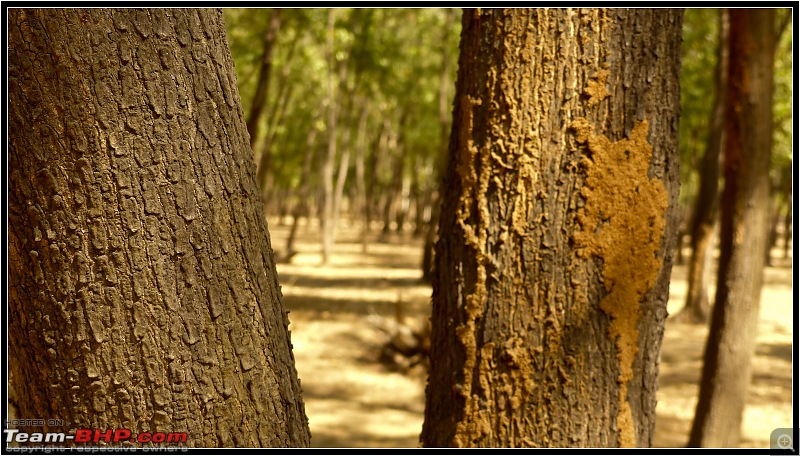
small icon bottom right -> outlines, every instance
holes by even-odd
[[[779,428],[774,430],[771,434],[770,439],[770,448],[777,449],[789,450],[793,450],[794,448],[793,442],[794,430],[793,428]]]

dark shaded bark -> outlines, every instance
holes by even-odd
[[[654,426],[656,382],[677,223],[679,68],[682,11],[667,9],[550,9],[517,9],[466,10],[464,14],[456,100],[439,234],[434,262],[431,364],[422,441],[424,446],[499,447],[650,446]]]
[[[751,362],[755,348],[767,231],[770,157],[772,141],[772,106],[774,55],[774,10],[746,9],[731,9],[730,14],[730,58],[728,78],[724,164],[725,183],[721,203],[719,268],[715,301],[709,335],[706,344],[698,403],[689,441],[690,447],[735,447],[739,445],[741,423],[747,391],[752,375]]]
[[[275,270],[270,242],[221,12],[217,10],[10,9],[9,14],[9,365],[14,379],[21,416],[66,420],[69,428],[129,429],[135,432],[187,432],[189,447],[308,446],[310,437]]]
[[[792,215],[793,207],[792,202],[791,183],[790,186],[789,192],[787,195],[787,210],[784,221],[783,251],[783,258],[786,259],[788,258],[791,251],[790,247],[789,247],[792,242]]]
[[[715,74],[714,93],[709,122],[709,128],[705,151],[699,170],[699,186],[689,227],[691,254],[687,276],[688,286],[685,306],[675,318],[685,322],[698,323],[708,323],[711,307],[708,296],[708,269],[711,262],[709,256],[713,257],[713,244],[714,230],[718,216],[719,202],[719,183],[720,172],[719,168],[725,125],[725,92],[727,88],[728,54],[728,29],[727,10],[722,8],[719,12],[719,36]]]

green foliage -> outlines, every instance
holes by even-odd
[[[682,47],[681,92],[680,144],[681,164],[681,203],[688,206],[695,199],[698,180],[698,169],[708,135],[708,123],[713,101],[719,32],[719,9],[690,9],[686,10],[684,18],[684,31]],[[777,10],[776,23],[788,20],[787,27],[780,36],[775,57],[773,112],[774,121],[772,159],[772,178],[777,181],[784,175],[782,170],[792,165],[792,102],[793,98],[792,71],[793,66],[792,57],[791,9]]]
[[[792,75],[793,65],[792,42],[793,37],[791,16],[792,12],[790,9],[777,10],[776,22],[780,23],[788,19],[788,24],[780,35],[775,57],[773,112],[774,129],[772,159],[773,168],[781,169],[791,165],[792,157],[792,118],[793,84]]]
[[[682,62],[680,75],[681,93],[680,142],[681,170],[681,203],[688,206],[694,200],[698,184],[698,175],[697,170],[703,155],[708,135],[708,123],[714,95],[715,77],[714,71],[717,63],[717,51],[719,36],[719,9],[686,9],[684,17],[684,25],[682,49]]]
[[[281,26],[273,54],[272,72],[261,136],[255,146],[256,159],[267,146],[272,156],[270,171],[278,188],[290,189],[298,185],[309,129],[318,130],[315,151],[324,150],[328,74],[332,69],[336,79],[339,149],[354,148],[359,114],[358,100],[366,100],[368,113],[367,126],[367,163],[375,153],[379,164],[375,172],[376,191],[386,191],[397,171],[387,153],[402,154],[407,175],[416,175],[423,192],[433,191],[437,181],[434,164],[447,147],[442,142],[439,108],[443,47],[448,47],[447,99],[449,108],[454,92],[460,30],[460,11],[439,9],[363,9],[334,9],[334,68],[330,69],[326,9],[281,9]],[[681,203],[689,206],[697,193],[698,167],[707,141],[709,116],[714,92],[720,10],[689,8],[685,14],[682,50],[680,148],[682,167]],[[268,9],[227,9],[225,16],[244,109],[248,112],[257,81],[264,35],[272,12]],[[776,50],[774,113],[773,169],[777,178],[792,161],[792,31],[790,20]],[[380,149],[380,137],[386,128],[399,139],[399,147],[393,152]],[[792,12],[787,9],[778,11],[777,23],[782,23]],[[348,186],[355,184],[353,179],[348,179]]]
[[[398,151],[407,160],[405,170],[410,175],[421,171],[412,169],[412,163],[433,163],[435,155],[442,153],[438,103],[443,46],[450,46],[449,101],[453,97],[460,26],[458,19],[452,20],[449,30],[445,30],[446,9],[334,9],[334,68],[330,68],[328,42],[328,9],[282,9],[281,14],[282,23],[274,50],[268,98],[260,136],[254,147],[257,161],[266,144],[272,156],[270,171],[278,188],[292,188],[298,184],[309,129],[318,128],[316,151],[325,149],[328,74],[332,70],[336,78],[337,130],[340,150],[355,147],[359,110],[358,100],[366,100],[368,113],[367,126],[367,144],[377,144],[385,123],[400,140]],[[258,76],[263,40],[271,13],[270,9],[227,9],[225,15],[231,49],[235,62],[244,111],[248,112]],[[396,171],[387,166],[377,177],[378,185],[388,185]],[[371,147],[366,151],[367,155],[386,153]],[[423,176],[433,183],[433,175]]]

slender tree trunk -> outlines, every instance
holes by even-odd
[[[320,220],[322,239],[322,265],[328,264],[333,246],[333,207],[334,203],[333,199],[334,193],[333,181],[334,165],[336,154],[336,126],[338,114],[337,109],[337,97],[335,93],[335,50],[334,9],[329,9],[328,14],[328,50],[329,68],[327,94],[328,105],[327,110],[327,138],[328,142],[327,151],[322,169],[322,188],[323,194]]]
[[[272,57],[274,46],[280,29],[281,21],[281,10],[276,8],[271,10],[269,25],[264,35],[263,50],[257,85],[246,124],[250,137],[250,146],[253,147],[258,137],[261,114],[266,103],[272,64]]]
[[[691,257],[688,270],[688,286],[686,302],[684,307],[676,318],[690,323],[707,323],[710,315],[710,305],[708,297],[707,268],[707,257],[713,254],[712,240],[717,219],[719,203],[718,181],[720,172],[719,168],[725,125],[725,92],[727,88],[728,54],[728,30],[727,9],[721,9],[719,13],[719,37],[715,75],[715,90],[709,122],[709,129],[704,156],[701,163],[699,188],[689,227],[691,238]]]
[[[274,197],[273,192],[273,183],[274,181],[272,173],[268,171],[271,169],[272,162],[271,145],[268,138],[266,138],[262,145],[262,149],[256,173],[256,177],[260,192],[264,202],[265,210],[265,214],[271,214],[273,206],[272,199]]]
[[[333,234],[332,235],[332,241],[335,242],[336,228],[341,209],[344,187],[348,174],[350,162],[349,129],[344,131],[342,144],[345,145],[340,160],[338,173],[334,190],[334,196],[331,225]]]
[[[650,446],[654,426],[658,359],[663,334],[675,233],[679,175],[678,160],[679,65],[682,10],[665,9],[514,9],[465,10],[464,15],[455,111],[434,272],[431,361],[422,443],[426,446],[491,447],[567,447]]]
[[[278,91],[267,117],[267,123],[266,142],[272,143],[278,125],[283,123],[287,107],[291,102],[297,86],[288,82],[291,75],[292,62],[297,48],[297,44],[300,40],[300,34],[295,34],[288,47],[280,76],[277,82]]]
[[[410,188],[409,197],[413,204],[414,209],[413,213],[414,221],[414,227],[413,236],[417,237],[421,236],[423,232],[425,208],[427,204],[427,197],[422,194],[420,183],[420,174],[425,162],[419,156],[414,156],[411,169]]]
[[[267,130],[263,141],[257,169],[257,182],[260,187],[262,195],[265,201],[265,205],[269,206],[270,201],[269,196],[272,192],[273,176],[271,172],[272,148],[275,135],[276,127],[283,119],[288,105],[294,92],[294,85],[288,84],[286,88],[280,88],[275,106],[269,119],[271,124]]]
[[[66,420],[67,427],[45,429],[65,433],[77,428],[128,429],[134,432],[185,432],[192,447],[228,447],[308,446],[310,437],[270,246],[249,142],[220,10],[9,9],[9,88],[9,363],[22,417]]]
[[[367,199],[365,177],[365,155],[367,132],[367,124],[369,111],[367,100],[361,100],[361,111],[356,138],[356,158],[355,162],[356,182],[356,200],[355,209],[356,213],[355,218],[360,218],[362,225],[361,235],[362,247],[362,253],[367,253],[368,247],[368,241],[367,237],[369,232]]]
[[[783,258],[786,259],[789,257],[790,250],[789,246],[792,241],[792,210],[793,210],[791,189],[787,196],[787,211],[784,222],[783,254]]]
[[[384,118],[379,132],[372,143],[370,149],[372,152],[367,161],[366,188],[367,195],[366,218],[367,229],[371,229],[372,220],[378,216],[380,203],[379,192],[380,183],[378,174],[380,166],[381,159],[385,154],[385,145],[388,140],[389,128],[389,120]]]
[[[781,218],[781,212],[782,206],[772,194],[768,198],[768,215],[768,225],[767,238],[763,254],[765,266],[772,266],[772,249],[776,246],[778,238],[778,228]]]
[[[730,58],[728,80],[724,165],[725,186],[723,191],[720,230],[720,254],[716,296],[705,354],[697,408],[689,440],[689,447],[735,447],[739,445],[741,422],[751,376],[751,362],[754,352],[758,320],[764,261],[763,251],[767,234],[767,206],[769,195],[769,174],[772,128],[772,104],[774,55],[772,51],[775,37],[774,10],[732,9],[730,13]]]
[[[292,224],[286,245],[286,258],[291,258],[295,252],[294,245],[299,221],[303,215],[308,213],[308,198],[310,194],[310,183],[311,170],[316,144],[317,129],[312,127],[308,132],[306,143],[304,158],[299,185],[298,198],[298,202],[295,206],[292,214],[293,218]]]
[[[386,189],[383,208],[383,218],[382,239],[386,241],[391,231],[391,223],[395,216],[397,209],[397,198],[399,190],[402,184],[402,173],[396,170],[402,163],[402,157],[399,157],[398,137],[398,133],[389,126],[389,131],[386,137],[386,141],[381,150],[385,152],[386,157],[391,161],[392,176]]]

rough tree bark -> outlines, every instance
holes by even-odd
[[[217,10],[10,9],[9,14],[9,362],[23,418],[65,419],[71,428],[127,428],[135,432],[187,432],[189,446],[308,446],[310,437],[274,265],[271,248],[221,12]]]
[[[685,305],[676,318],[686,322],[707,324],[711,307],[708,296],[708,282],[710,259],[713,255],[713,247],[714,229],[718,218],[719,208],[719,168],[725,125],[725,92],[727,88],[728,44],[728,10],[723,8],[719,12],[719,33],[714,88],[715,88],[709,122],[709,128],[706,146],[699,172],[699,188],[689,225],[691,256],[688,271],[688,287]]]
[[[770,156],[772,143],[772,108],[775,26],[775,10],[747,9],[731,9],[730,14],[729,62],[724,159],[725,183],[721,203],[719,272],[711,325],[705,351],[698,403],[689,441],[689,447],[738,447],[746,394],[751,378],[751,362],[755,347],[764,262],[764,247],[767,240]]]
[[[457,93],[433,281],[432,351],[422,443],[426,446],[493,447],[650,446],[654,426],[658,359],[663,334],[675,233],[677,228],[679,72],[682,11],[639,9],[495,9],[464,11]]]

